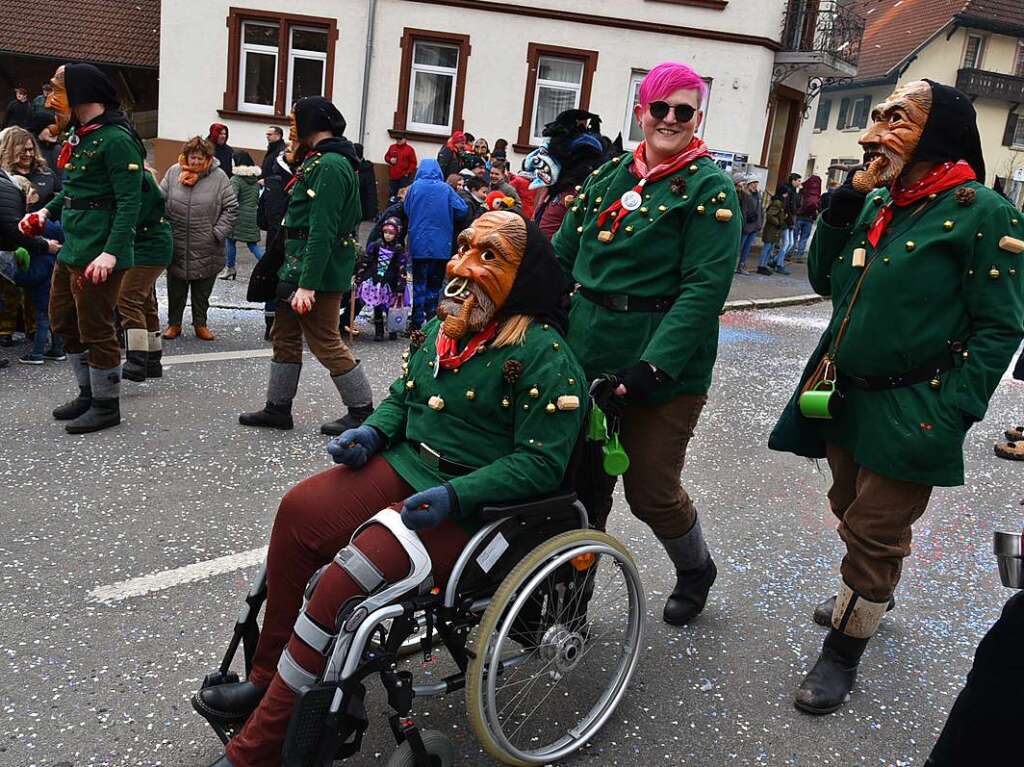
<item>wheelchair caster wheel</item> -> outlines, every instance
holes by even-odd
[[[218,671],[206,675],[201,686],[201,690],[225,684],[240,682],[238,673],[232,671],[226,673]]]
[[[430,767],[453,767],[455,759],[453,747],[449,739],[441,733],[434,730],[424,729],[419,732],[425,748],[430,758]],[[386,767],[418,767],[411,744],[407,741],[398,748],[388,761]]]

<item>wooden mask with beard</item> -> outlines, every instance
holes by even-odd
[[[71,119],[71,109],[65,79],[65,68],[62,64],[56,71],[50,82],[52,86],[52,90],[45,102],[45,108],[54,112],[56,117],[56,124],[51,130],[55,137],[66,129]]]
[[[510,211],[492,211],[483,214],[458,235],[456,252],[447,265],[446,274],[449,280],[438,308],[438,316],[443,320],[443,333],[453,339],[461,339],[469,332],[479,332],[501,311],[511,291],[524,256],[527,242],[527,225],[522,217]]]
[[[301,156],[300,149],[295,112],[293,108],[289,115],[288,145],[285,150],[285,159],[288,164],[293,166],[300,160]]]
[[[872,123],[859,140],[868,167],[854,174],[853,185],[856,190],[865,194],[876,188],[890,186],[913,161],[914,155],[925,129],[932,106],[932,88],[926,81],[915,81],[899,87],[872,111]]]

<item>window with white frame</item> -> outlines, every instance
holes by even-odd
[[[323,96],[325,92],[325,81],[327,64],[328,32],[323,29],[292,27],[290,31],[287,104],[290,105],[303,98],[311,96]]]
[[[627,109],[623,131],[623,146],[627,149],[635,149],[643,140],[643,134],[642,129],[635,115],[635,109],[639,102],[639,94],[640,84],[648,72],[640,70],[634,70],[630,77],[627,102]],[[695,135],[703,136],[709,102],[711,83],[710,78],[703,78],[707,87],[701,107],[705,117]]]
[[[538,59],[532,118],[531,143],[541,144],[544,140],[541,134],[545,125],[553,120],[563,111],[579,107],[584,73],[584,61],[543,55]]]
[[[459,46],[418,39],[414,44],[411,68],[407,129],[441,135],[451,134],[459,61]]]
[[[981,68],[984,52],[984,46],[985,38],[980,35],[969,34],[966,41],[963,64],[963,68],[972,69]]]
[[[278,24],[250,21],[246,21],[242,23],[239,97],[240,107],[247,111],[273,114],[276,94],[276,79],[278,67],[278,43],[279,29]]]

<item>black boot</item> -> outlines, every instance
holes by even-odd
[[[275,312],[265,312],[265,328],[264,341],[271,341],[271,333],[275,316]]]
[[[265,409],[259,411],[243,413],[239,416],[239,423],[248,426],[275,428],[281,430],[291,430],[294,426],[291,411],[292,402],[296,392],[302,364],[272,362]]]
[[[53,418],[61,421],[72,420],[77,418],[90,409],[92,398],[91,380],[87,358],[87,352],[67,353],[69,364],[78,384],[79,392],[77,397],[56,408],[52,412]]]
[[[192,697],[193,708],[202,716],[208,720],[223,724],[237,723],[246,720],[258,706],[266,691],[267,687],[258,687],[250,682],[237,682],[217,685],[199,690]]]
[[[383,342],[385,338],[385,325],[383,317],[374,317],[374,342]]]
[[[832,618],[835,607],[837,596],[833,596],[817,605],[813,615],[813,620],[815,624],[828,628],[832,628]],[[886,612],[893,610],[896,603],[893,595],[889,600]]]
[[[160,330],[148,333],[148,350],[146,356],[146,374],[147,378],[162,378],[162,342]]]
[[[121,377],[120,364],[117,367],[103,370],[91,369],[92,401],[88,410],[65,426],[65,431],[70,434],[83,434],[103,430],[120,424],[121,420],[119,408],[119,385]]]
[[[686,534],[677,538],[660,540],[676,569],[677,583],[664,608],[663,620],[671,625],[681,626],[686,624],[694,618],[704,609],[710,589],[717,576],[717,568],[709,552],[701,530],[699,519],[695,517],[694,523]]]
[[[133,382],[145,382],[147,375],[146,355],[148,351],[149,341],[149,334],[143,329],[131,328],[126,331],[126,360],[122,368],[122,377]]]
[[[832,628],[826,638],[819,658],[798,689],[794,701],[796,708],[808,714],[822,715],[834,712],[848,700],[856,679],[860,659],[869,640],[850,637]]]
[[[337,436],[346,430],[358,427],[373,412],[372,391],[364,370],[358,361],[356,367],[345,373],[331,377],[347,410],[346,415],[334,421],[322,424],[321,433],[330,436]]]

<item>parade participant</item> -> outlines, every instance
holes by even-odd
[[[328,451],[340,465],[301,482],[284,496],[275,521],[268,552],[266,613],[249,680],[202,689],[192,701],[199,714],[218,723],[240,723],[253,713],[215,767],[268,767],[280,763],[283,740],[297,690],[315,680],[327,661],[313,645],[307,623],[324,635],[335,633],[342,607],[373,587],[346,563],[354,558],[366,564],[359,572],[379,572],[382,580],[394,581],[409,571],[407,557],[395,538],[381,525],[370,526],[353,539],[354,530],[383,508],[392,507],[409,529],[417,530],[431,558],[434,585],[442,587],[471,533],[480,526],[478,511],[483,503],[509,503],[554,492],[560,485],[582,425],[584,390],[582,372],[557,328],[561,310],[561,275],[546,237],[515,212],[488,212],[458,236],[458,250],[446,269],[449,280],[438,318],[413,337],[404,372],[391,386],[390,395],[361,427],[346,432],[329,444]],[[307,581],[326,563],[306,608],[302,608]]]
[[[118,110],[119,102],[113,84],[98,68],[89,64],[69,64],[59,67],[51,81],[54,88],[47,106],[56,112],[59,126],[71,124],[71,133],[59,156],[57,168],[65,173],[64,188],[45,208],[22,219],[22,230],[30,234],[41,231],[47,219],[61,219],[66,236],[53,276],[50,304],[51,330],[62,335],[79,390],[78,397],[52,411],[54,419],[71,422],[64,427],[72,435],[96,431],[120,424],[119,393],[122,361],[113,317],[124,273],[133,265],[133,242],[141,204],[144,146],[123,113]]]
[[[278,304],[271,332],[273,352],[265,409],[239,415],[241,425],[293,429],[291,410],[302,366],[303,339],[321,364],[327,369],[348,413],[343,417],[320,427],[324,434],[338,434],[361,423],[373,410],[371,388],[363,367],[342,340],[338,327],[342,296],[350,287],[356,261],[355,240],[352,234],[362,218],[356,174],[359,160],[352,144],[344,138],[345,120],[333,104],[321,97],[308,97],[297,102],[294,112],[295,133],[305,157],[290,185],[290,197],[285,220],[284,263],[279,271]]]
[[[814,619],[831,627],[819,658],[795,695],[796,708],[812,714],[829,714],[848,700],[863,652],[892,601],[904,558],[909,555],[913,523],[925,512],[933,487],[964,484],[963,442],[970,425],[984,418],[989,401],[1023,336],[1024,290],[1019,272],[1024,233],[1019,214],[1002,197],[983,186],[985,171],[974,107],[964,93],[929,80],[903,84],[872,111],[872,124],[860,139],[868,166],[835,191],[809,250],[808,275],[815,292],[832,298],[833,316],[769,442],[770,448],[828,460],[833,476],[828,498],[845,546],[838,595],[818,606]]]
[[[641,84],[635,114],[644,131],[644,140],[634,153],[617,157],[594,172],[572,204],[552,243],[564,269],[578,285],[570,317],[569,341],[590,380],[607,375],[615,379],[595,392],[607,413],[619,422],[621,442],[631,461],[624,478],[626,500],[633,514],[649,525],[666,550],[677,574],[676,584],[662,615],[672,625],[683,625],[702,611],[717,571],[708,550],[692,500],[679,482],[687,447],[705,402],[717,353],[719,316],[729,291],[739,248],[741,222],[734,183],[714,162],[701,139],[694,135],[704,116],[699,107],[707,86],[688,66],[667,61],[651,70]],[[583,460],[577,490],[597,528],[604,529],[617,479],[603,471],[601,443],[592,442]]]
[[[156,281],[172,261],[173,247],[171,224],[165,216],[165,198],[155,178],[155,170],[147,166],[143,174],[140,215],[136,228],[134,247],[134,266],[125,272],[120,289],[118,308],[126,339],[126,358],[121,372],[125,379],[137,382],[162,377],[162,342],[155,287]]]
[[[605,143],[600,132],[600,116],[581,110],[565,110],[543,128],[542,134],[546,139],[546,143],[529,154],[523,161],[523,173],[531,179],[529,191],[545,190],[543,200],[536,206],[533,218],[547,236],[552,237],[559,227],[577,191],[576,187],[582,185],[592,171],[606,159]],[[616,148],[621,153],[621,145]]]

